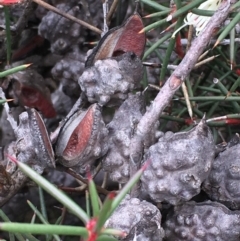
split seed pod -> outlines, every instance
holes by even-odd
[[[107,32],[100,41],[98,45],[94,48],[92,52],[89,56],[85,64],[86,67],[92,66],[97,60],[102,60],[110,57],[114,57],[122,54],[128,52],[134,52],[138,57],[142,56],[145,46],[146,38],[144,33],[139,33],[144,27],[142,20],[139,14],[135,13],[128,18],[122,25],[112,29]]]
[[[86,164],[90,164],[97,159],[106,153],[108,149],[107,138],[108,132],[102,119],[100,108],[97,104],[93,104],[85,111],[79,111],[74,114],[66,123],[62,128],[58,137],[56,148],[56,154],[63,165],[69,167],[82,167],[84,171],[86,168]]]
[[[50,92],[46,86],[43,77],[34,70],[32,69],[28,69],[30,70],[21,71],[10,76],[11,80],[13,81],[14,99],[15,99],[19,100],[20,104],[31,108],[36,108],[47,118],[52,118],[56,116],[56,112],[53,106],[51,99]]]
[[[19,120],[19,125],[16,131],[17,143],[16,141],[17,151],[17,159],[22,162],[26,163],[34,168],[37,172],[41,174],[45,167],[55,167],[54,154],[50,141],[45,125],[39,113],[34,109],[28,109],[27,112],[20,113]]]
[[[55,163],[54,154],[51,143],[49,137],[49,136],[42,118],[38,112],[34,109],[30,109],[27,111],[29,115],[29,122],[32,135],[33,143],[34,147],[38,147],[38,148],[34,150],[38,153],[36,153],[41,159],[41,163],[43,163],[48,167],[55,167]]]

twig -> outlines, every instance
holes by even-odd
[[[18,35],[18,37],[17,41],[19,41],[19,36],[22,32],[23,30],[26,26],[29,18],[34,9],[34,8],[33,4],[34,5],[32,1],[28,0],[27,2],[26,0],[26,3],[24,7],[23,12],[18,20],[15,25],[11,27],[11,30],[17,33],[17,34],[14,35]]]
[[[222,40],[219,44],[220,45],[229,45],[230,43],[230,39],[226,39]],[[181,39],[181,44],[184,46],[188,44],[188,39]],[[212,39],[209,43],[210,45],[214,45],[216,43],[216,39]],[[240,42],[240,38],[235,38],[234,41],[235,43],[239,43]]]
[[[109,25],[111,21],[113,15],[117,7],[119,0],[114,0],[107,15],[107,24]]]
[[[188,37],[187,41],[188,41],[186,48],[186,53],[188,51],[190,47],[192,42],[193,32],[193,25],[191,25],[189,26]]]
[[[7,116],[7,120],[8,120],[14,132],[16,132],[17,128],[17,123],[11,114],[11,112],[9,106],[7,102],[4,103],[4,108],[6,112]],[[5,94],[0,86],[0,98],[5,99],[6,99]]]
[[[102,0],[103,2],[103,15],[104,23],[102,35],[103,38],[103,36],[107,31],[108,33],[109,27],[108,29],[107,19],[108,9],[109,11],[108,6],[108,0]]]
[[[61,166],[58,166],[57,169],[58,170],[62,172],[65,172],[69,174],[75,178],[88,185],[88,180],[83,178],[80,174],[77,173],[73,170],[72,169]],[[96,188],[98,192],[103,194],[108,195],[109,191],[105,189],[100,186],[96,185]]]
[[[41,0],[31,0],[34,2],[40,5],[49,10],[53,11],[53,12],[58,14],[77,23],[95,32],[99,34],[103,33],[102,32],[101,30],[93,26],[88,23],[73,16],[69,14],[65,13],[61,11],[55,7]]]
[[[150,133],[154,125],[158,120],[160,115],[168,104],[169,104],[173,96],[182,84],[185,79],[189,74],[194,67],[199,57],[207,46],[212,37],[212,36],[215,31],[227,17],[230,11],[230,6],[236,2],[236,0],[224,1],[223,2],[220,7],[215,13],[205,28],[193,42],[191,46],[183,59],[176,69],[169,78],[156,97],[152,103],[150,107],[141,119],[137,127],[136,132],[131,142],[130,150],[131,156],[131,160],[133,160],[134,165],[131,165],[130,170],[131,174],[135,173],[139,168],[144,146],[144,140],[146,136]],[[135,188],[135,192],[134,195],[138,196],[138,188]]]
[[[19,170],[18,170],[10,177],[14,180],[14,184],[10,187],[8,192],[6,196],[0,196],[0,207],[1,207],[11,198],[22,188],[26,181],[27,181],[28,177]]]

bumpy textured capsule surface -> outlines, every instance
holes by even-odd
[[[92,103],[97,102],[101,105],[113,106],[117,106],[121,104],[127,97],[129,92],[137,88],[139,85],[143,75],[143,67],[140,59],[132,52],[128,52],[124,54],[113,58],[109,58],[104,60],[100,60],[96,61],[94,65],[86,69],[80,77],[78,81],[82,91],[87,95],[88,101]]]
[[[161,227],[161,214],[157,207],[150,203],[146,201],[141,201],[136,198],[131,198],[127,195],[125,199],[121,203],[106,223],[106,227],[120,230],[124,231],[127,235],[125,238],[121,238],[118,240],[130,241],[134,240],[141,241],[161,241],[164,235],[164,231]]]
[[[154,145],[149,148],[144,157],[144,162],[150,161],[150,163],[147,169],[143,174],[141,178],[142,184],[142,192],[149,195],[151,199],[157,202],[165,201],[174,205],[178,204],[180,202],[189,200],[200,192],[200,187],[202,183],[207,177],[211,168],[215,153],[215,147],[212,135],[204,120],[202,120],[198,125],[188,132],[181,132],[174,134],[168,132]]]
[[[58,62],[54,66],[51,71],[52,74],[54,79],[56,79],[60,81],[62,85],[62,89],[64,93],[72,98],[78,98],[80,95],[80,88],[78,84],[78,79],[79,77],[82,73],[84,69],[84,62],[85,64],[84,54],[79,51],[78,46],[76,46],[73,51],[67,54]]]
[[[58,53],[62,54],[69,50],[72,46],[78,43],[81,29],[80,25],[57,14],[50,11],[43,17],[39,27],[39,34],[50,41],[51,45],[51,51],[54,53]],[[81,18],[81,13],[78,4],[79,1],[70,1],[56,5],[56,7],[62,11],[67,13],[77,18]]]
[[[80,167],[84,173],[91,163],[96,160],[102,156],[107,153],[108,147],[108,141],[107,143],[108,132],[102,119],[100,108],[97,104],[93,104],[85,111],[79,111],[74,114],[66,123],[61,130],[57,141],[56,150],[56,154],[59,160],[64,166],[71,167]]]
[[[107,126],[109,133],[110,140],[109,141],[109,150],[107,154],[103,160],[103,166],[104,170],[110,173],[110,177],[111,179],[120,183],[126,183],[129,178],[129,164],[130,146],[132,134],[134,131],[134,129],[141,118],[145,111],[145,105],[143,97],[141,93],[134,95],[130,95],[128,99],[127,98],[116,112],[113,119]]]
[[[219,154],[214,161],[211,171],[208,177],[204,183],[203,186],[204,191],[207,193],[212,200],[215,200],[225,204],[227,206],[232,209],[240,209],[240,158],[240,143],[229,147],[224,151]]]
[[[216,202],[206,201],[207,202],[199,203],[191,202],[183,204],[184,205],[175,206],[173,211],[168,214],[165,222],[163,225],[165,232],[165,240],[168,241],[222,241],[238,241],[240,236],[240,211],[231,211],[221,204]]]

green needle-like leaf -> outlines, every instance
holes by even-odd
[[[0,217],[1,217],[3,221],[11,223],[11,222],[4,212],[0,209]],[[17,239],[21,241],[25,241],[24,237],[21,234],[17,232],[13,232],[13,233],[16,237]],[[28,239],[31,241],[38,241],[38,239],[36,239],[36,238],[29,234],[28,236],[27,234]],[[10,235],[10,240],[14,240],[13,241],[15,240],[13,235],[13,237],[12,238],[12,234],[8,234]]]
[[[52,196],[61,203],[69,209],[72,213],[78,217],[85,223],[89,222],[89,218],[85,211],[82,209],[71,199],[64,193],[60,190],[58,189],[48,181],[24,163],[18,161],[16,162],[18,166],[24,173],[41,187]],[[17,161],[10,157],[9,156],[13,161]]]
[[[189,100],[198,101],[222,101],[226,102],[233,101],[240,101],[240,95],[239,97],[233,96],[228,97],[224,96],[197,96],[195,97],[189,97]],[[181,98],[182,100],[185,98]]]
[[[147,32],[160,26],[166,23],[166,20],[164,19],[157,21],[152,24],[149,25],[143,28],[139,33]]]
[[[240,12],[237,13],[237,14],[227,26],[220,35],[216,41],[215,45],[213,46],[215,47],[225,38],[236,25],[240,20]]]
[[[234,83],[230,89],[230,91],[231,93],[235,91],[240,85],[240,77],[238,77],[238,78]]]
[[[154,13],[147,15],[144,17],[142,18],[148,18],[159,17],[164,16],[170,13],[171,12],[170,8],[169,10],[162,11]]]
[[[41,187],[38,187],[39,193],[39,198],[41,207],[41,211],[43,216],[46,221],[47,221],[48,218],[47,215],[46,207],[45,202],[44,195],[43,191]]]
[[[96,217],[98,216],[100,208],[99,205],[99,200],[98,195],[95,184],[92,178],[93,177],[89,177],[88,179],[89,185],[89,193],[92,207],[93,211],[93,216]]]
[[[148,163],[145,163],[143,167],[135,173],[125,186],[123,188],[114,199],[112,203],[111,209],[109,211],[108,215],[110,218],[110,216],[118,206],[122,200],[123,200],[126,195],[131,189],[139,180],[142,174],[146,168]]]
[[[30,207],[36,214],[43,224],[49,224],[45,217],[36,209],[38,208],[35,208],[33,204],[29,201],[27,201]],[[59,241],[61,240],[59,236],[55,235],[54,236],[55,240]]]
[[[190,11],[193,13],[200,16],[207,16],[211,17],[215,12],[216,11],[204,10],[196,8],[194,8]]]
[[[23,65],[22,65],[6,70],[2,72],[0,72],[0,78],[2,78],[17,72],[24,70],[30,66],[32,64],[25,64]]]
[[[154,51],[158,48],[158,46],[165,42],[168,38],[169,39],[172,34],[171,33],[167,33],[166,35],[165,33],[165,36],[161,38],[149,48],[148,47],[147,52],[146,50],[143,57],[143,61],[144,60]]]
[[[235,29],[232,29],[230,32],[230,61],[231,69],[232,71],[234,64],[235,66]]]
[[[27,234],[25,233],[38,234],[54,234],[63,235],[80,236],[87,237],[88,233],[87,229],[83,227],[78,227],[63,225],[56,225],[36,224],[31,224],[15,223],[11,222],[13,223],[0,223],[0,230],[12,232],[17,232]]]
[[[186,13],[192,9],[198,6],[206,0],[195,0],[185,6],[179,9],[171,15],[168,16],[166,20],[167,21],[171,21],[173,19],[177,18],[182,15]]]
[[[115,193],[113,192],[111,192],[107,197],[99,214],[99,216],[97,222],[96,228],[96,232],[99,233],[102,228],[109,217],[108,213],[111,208],[112,203],[115,197]]]
[[[142,0],[140,1],[147,5],[151,7],[156,8],[154,9],[161,11],[168,10],[170,9],[166,7],[161,5],[155,1],[147,0]]]
[[[163,60],[160,76],[160,81],[163,81],[165,77],[167,69],[167,65],[169,64],[169,61],[175,45],[175,40],[176,42],[175,38],[171,38],[169,42],[169,44],[165,55],[164,62]],[[179,18],[175,27],[174,31],[178,29],[181,25],[183,21],[183,17]]]

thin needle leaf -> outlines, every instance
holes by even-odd
[[[89,218],[86,212],[82,209],[71,199],[64,193],[60,190],[58,189],[48,181],[24,163],[18,161],[12,157],[8,156],[12,161],[16,162],[21,171],[22,171],[30,178],[35,182],[47,192],[57,200],[69,209],[72,213],[78,217],[85,223],[89,222]]]

